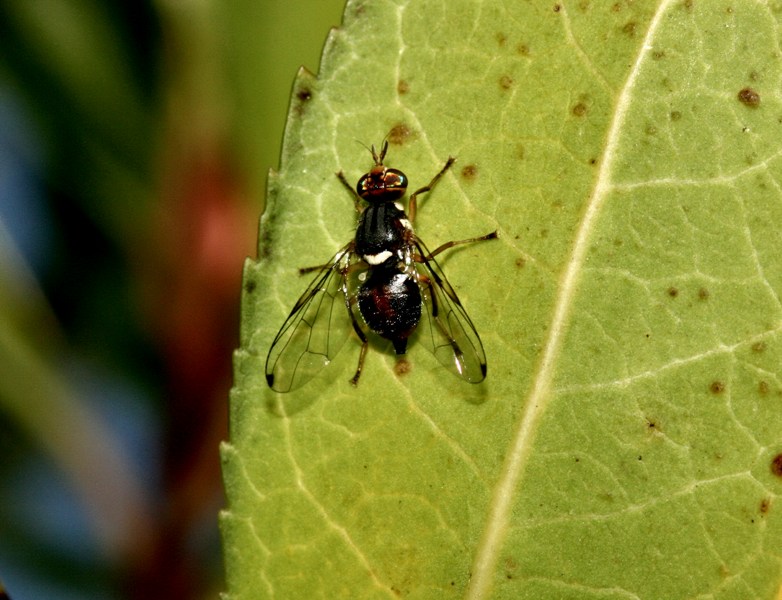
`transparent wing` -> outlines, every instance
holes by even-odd
[[[354,254],[350,243],[342,249],[320,270],[307,289],[298,300],[272,343],[266,362],[266,378],[270,387],[278,392],[289,392],[306,383],[334,358],[342,347],[352,328],[348,304],[347,273]]]
[[[426,259],[430,252],[420,239],[416,238],[415,245],[422,259],[416,266],[425,310],[418,328],[419,341],[430,349],[440,363],[453,373],[471,383],[479,383],[485,379],[487,369],[485,353],[479,336],[472,322],[437,262],[432,258]]]

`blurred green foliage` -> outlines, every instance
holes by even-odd
[[[342,0],[203,2],[9,0],[0,2],[0,453],[0,574],[11,598],[213,597],[222,586],[216,514],[222,503],[216,443],[225,438],[231,350],[237,345],[238,297],[242,257],[254,253],[257,219],[263,204],[266,169],[276,165],[291,84],[300,64],[315,69],[328,28],[339,23]]]

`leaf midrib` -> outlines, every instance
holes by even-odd
[[[606,198],[612,190],[611,175],[621,131],[640,69],[652,47],[651,43],[672,0],[663,0],[654,14],[626,80],[617,98],[611,123],[607,134],[603,156],[594,187],[576,235],[555,302],[552,321],[539,364],[532,378],[533,384],[525,402],[517,430],[513,438],[490,503],[487,519],[475,556],[471,571],[472,575],[466,597],[470,600],[478,600],[488,597],[510,517],[513,497],[532,451],[536,428],[551,399],[549,390],[576,295],[579,280],[593,229]],[[569,18],[563,5],[561,11],[563,20]]]

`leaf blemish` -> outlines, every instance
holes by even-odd
[[[634,21],[630,21],[622,27],[622,32],[630,37],[634,37],[636,30],[638,24]]]
[[[476,178],[478,170],[476,165],[472,164],[464,166],[461,172],[462,177],[466,180],[473,180]]]
[[[709,389],[712,394],[721,394],[725,389],[725,385],[723,381],[715,380],[710,384]]]
[[[777,454],[772,460],[770,465],[771,471],[774,475],[778,477],[782,477],[782,454]]]
[[[512,579],[518,569],[518,564],[516,560],[512,557],[507,557],[504,561],[505,571],[507,579]]]
[[[572,114],[577,117],[581,117],[586,115],[588,110],[586,105],[582,102],[578,102],[573,106],[572,110]]]
[[[515,266],[520,269],[525,267],[526,263],[526,262],[525,258],[521,257],[519,257],[515,259]]]
[[[751,347],[751,350],[756,353],[761,353],[765,351],[767,346],[766,345],[765,341],[760,341],[753,343]]]
[[[412,371],[412,365],[407,359],[403,358],[398,360],[395,364],[394,368],[394,372],[397,377],[401,377],[406,375]]]
[[[400,146],[404,144],[413,134],[412,129],[404,123],[398,123],[392,127],[392,128],[387,135],[388,142],[393,145]]]
[[[675,110],[670,112],[670,120],[675,122],[680,120],[682,116],[681,112]]]
[[[399,95],[403,95],[407,94],[410,88],[409,84],[406,80],[402,79],[400,79],[397,84],[397,92]]]
[[[760,95],[756,91],[749,87],[746,87],[738,92],[738,100],[744,105],[752,108],[756,108],[760,103]]]
[[[511,88],[513,84],[513,79],[508,75],[503,75],[499,80],[499,84],[502,89],[507,90]]]
[[[760,512],[763,516],[764,515],[768,514],[771,504],[771,499],[769,498],[765,498],[761,500],[760,507]]]
[[[768,394],[770,390],[770,386],[769,385],[766,381],[762,380],[758,383],[758,392],[762,395],[766,395]]]
[[[671,286],[667,289],[667,293],[669,297],[674,298],[678,297],[679,291],[676,287]]]

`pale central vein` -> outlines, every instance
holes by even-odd
[[[476,551],[467,598],[474,600],[483,599],[490,595],[494,573],[501,552],[505,534],[508,529],[514,495],[533,449],[534,433],[551,399],[550,387],[577,292],[578,281],[583,268],[592,233],[601,209],[611,189],[611,176],[619,139],[641,66],[648,53],[662,17],[673,0],[663,0],[655,14],[625,83],[619,94],[606,139],[604,154],[593,191],[587,203],[583,218],[574,240],[570,258],[560,283],[551,325],[531,390],[526,400],[520,422],[514,436],[491,502],[483,536]],[[563,8],[563,19],[568,18]]]

